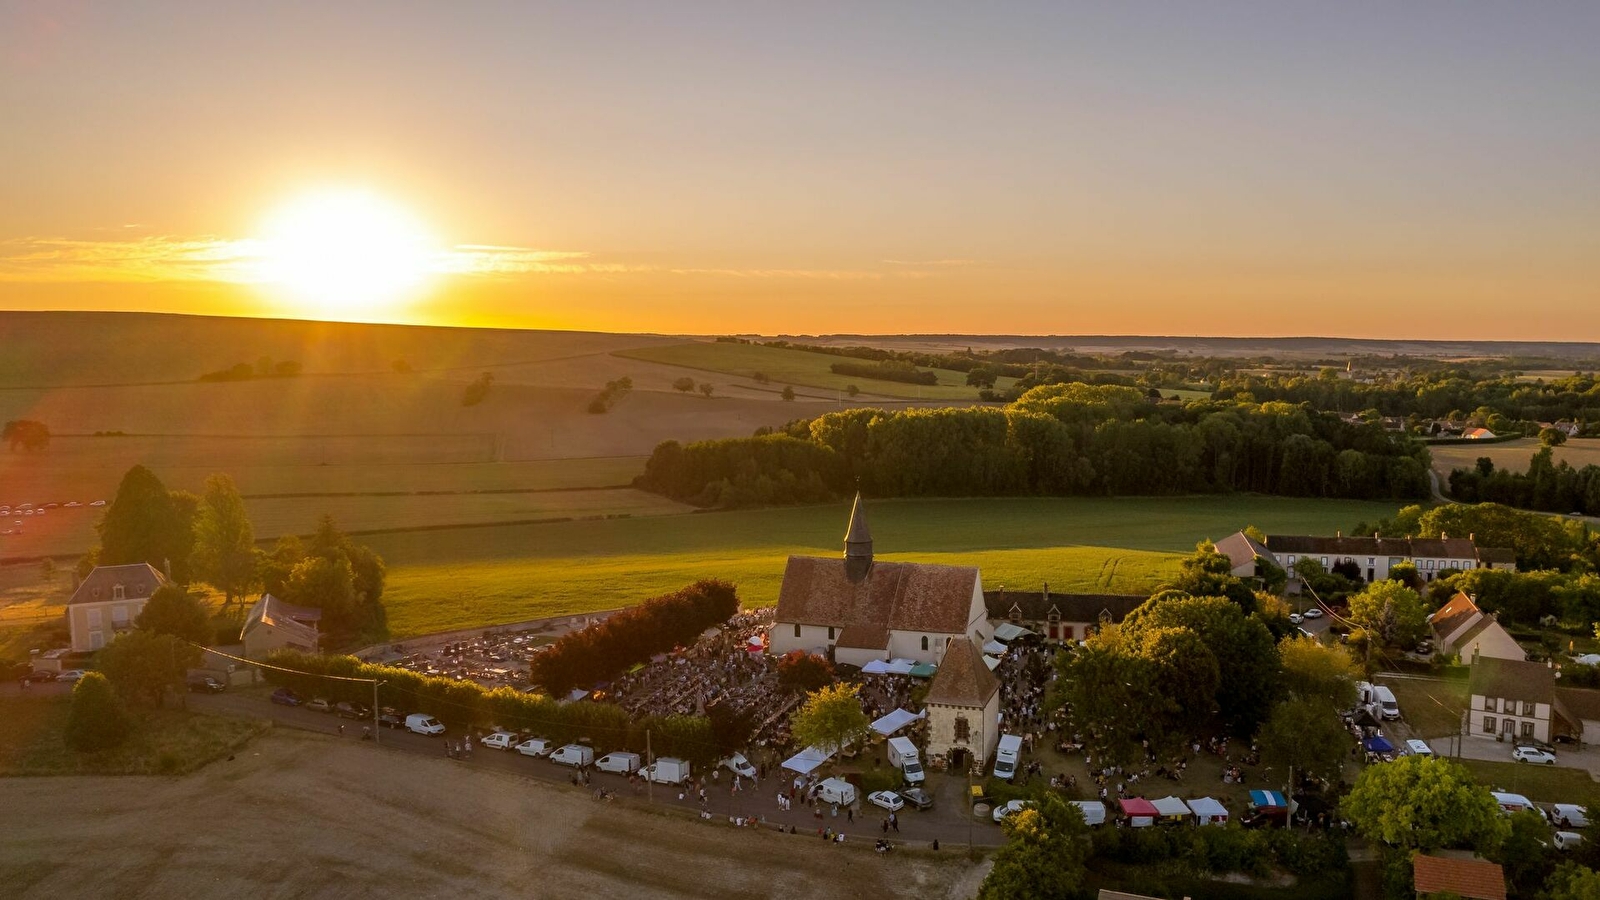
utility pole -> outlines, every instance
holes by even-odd
[[[647,751],[646,755],[647,765],[646,770],[647,792],[647,803],[653,805],[653,768],[654,762],[651,747],[651,733],[648,728],[646,733],[647,741]]]
[[[373,679],[373,704],[372,708],[373,722],[373,740],[375,745],[379,743],[379,733],[381,729],[379,719],[379,696],[378,687],[387,682]]]

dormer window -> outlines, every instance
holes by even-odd
[[[125,590],[123,585],[119,583],[114,586],[112,590],[112,600],[121,600],[125,599]]]
[[[1019,622],[1021,617],[1021,611],[1019,606],[1014,604],[1009,611],[1009,620],[1014,623]]]

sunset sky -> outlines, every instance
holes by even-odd
[[[0,1],[0,309],[117,309],[690,333],[939,332],[1205,334],[1600,340],[1600,3],[895,3],[176,3]]]

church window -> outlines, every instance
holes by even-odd
[[[921,639],[921,649],[925,651],[929,650],[929,640],[928,636],[924,635]]]
[[[958,716],[954,721],[954,734],[955,740],[965,742],[970,739],[970,726],[968,720],[965,716]]]

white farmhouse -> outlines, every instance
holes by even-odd
[[[72,650],[78,652],[98,650],[110,642],[118,632],[130,629],[152,594],[168,581],[159,571],[145,562],[125,565],[95,567],[76,589],[68,602],[67,614]]]

